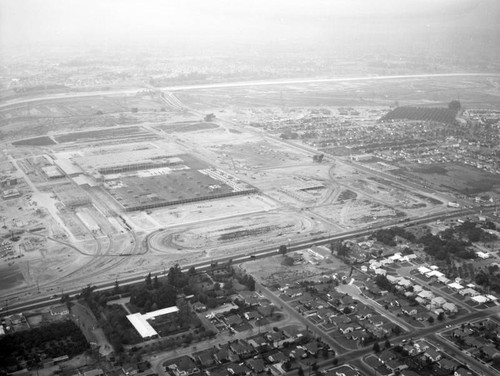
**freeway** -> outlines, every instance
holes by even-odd
[[[208,89],[231,88],[281,85],[298,84],[331,83],[369,81],[400,80],[430,78],[469,77],[495,77],[500,76],[500,74],[488,73],[472,73],[461,72],[457,73],[420,74],[404,75],[397,75],[375,76],[321,78],[274,79],[249,81],[229,82],[172,86],[158,87],[154,89],[143,87],[102,91],[84,92],[73,92],[34,97],[35,98],[21,98],[10,100],[0,104],[0,108],[34,102],[97,96],[113,96],[131,94],[135,94],[142,91],[164,90],[169,91],[181,91],[203,89]]]

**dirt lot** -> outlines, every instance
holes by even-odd
[[[298,281],[305,280],[313,280],[318,279],[324,276],[330,276],[337,271],[343,271],[347,270],[347,266],[342,262],[336,258],[332,257],[328,257],[317,265],[314,265],[310,256],[307,251],[300,251],[300,255],[306,260],[298,265],[290,266],[283,265],[284,255],[279,255],[275,256],[248,262],[241,265],[241,268],[255,277],[258,282],[268,286],[278,284],[282,286]],[[293,252],[296,254],[299,252]]]

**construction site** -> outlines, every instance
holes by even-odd
[[[361,106],[347,111],[334,106],[327,97],[317,106],[285,107],[274,104],[246,107],[246,102],[220,107],[215,103],[196,104],[191,93],[169,93],[162,96],[145,90],[120,97],[109,97],[104,102],[91,97],[60,102],[55,99],[30,103],[30,113],[51,111],[58,126],[44,133],[42,128],[31,132],[23,117],[15,118],[20,112],[19,107],[2,106],[1,116],[12,119],[5,131],[16,126],[20,127],[19,138],[8,137],[2,141],[0,172],[2,187],[0,235],[5,239],[13,239],[0,264],[2,292],[16,299],[42,292],[53,293],[60,284],[76,289],[88,283],[169,268],[176,263],[185,264],[230,255],[241,255],[267,247],[315,239],[326,239],[338,233],[374,227],[395,225],[407,219],[454,210],[446,205],[457,200],[457,196],[443,190],[418,189],[390,173],[398,166],[368,157],[330,154],[323,148],[301,140],[291,140],[281,137],[286,124],[310,118],[342,129],[359,120],[346,118],[364,116],[359,121],[359,132],[376,121],[384,104],[378,103],[376,109]],[[87,122],[56,115],[70,108],[76,114],[84,103],[87,108],[99,109],[104,114],[87,116]],[[313,97],[317,86],[288,85],[288,95],[295,95],[306,87]],[[324,90],[336,91],[339,85],[325,85]],[[214,92],[220,95],[224,89],[218,88]]]

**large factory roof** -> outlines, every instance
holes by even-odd
[[[70,176],[77,175],[83,173],[82,169],[74,164],[68,159],[64,158],[59,158],[54,160],[54,162],[66,175]]]
[[[63,177],[64,175],[59,169],[57,166],[50,165],[52,166],[47,166],[42,168],[42,170],[48,178],[56,178]]]
[[[160,149],[148,149],[146,150],[136,150],[132,152],[123,152],[108,154],[79,157],[74,158],[74,161],[86,171],[95,170],[117,166],[121,166],[131,164],[145,163],[150,162],[155,159],[172,157],[172,154]]]

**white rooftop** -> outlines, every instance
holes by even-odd
[[[431,276],[440,277],[444,277],[444,274],[436,270],[434,270],[425,274],[428,277],[433,277]]]
[[[141,314],[142,313],[137,313],[129,315],[128,314],[127,318],[141,336],[142,338],[146,338],[151,337],[158,334],[157,333],[155,329],[147,322]]]
[[[448,287],[458,290],[460,290],[464,288],[461,284],[454,282],[449,284],[448,283]]]
[[[178,312],[179,310],[177,306],[171,306],[173,307],[169,307],[154,311],[146,313],[143,316],[146,320],[149,319],[159,316],[160,316],[172,313]]]
[[[99,170],[97,169],[124,165],[150,162],[155,159],[166,158],[172,158],[172,152],[160,149],[147,149],[145,150],[137,150],[122,152],[118,152],[107,154],[88,155],[88,156],[72,158],[74,161],[85,170]],[[173,158],[172,162],[177,162],[181,160],[178,158]]]
[[[480,295],[476,296],[475,296],[471,298],[473,300],[479,303],[484,303],[489,301],[489,299],[487,297]]]
[[[149,312],[143,315],[139,313],[132,314],[127,316],[127,318],[138,332],[142,338],[146,338],[151,337],[157,334],[156,330],[146,321],[155,317],[177,312],[179,311],[178,307],[173,306],[169,307],[155,311]]]
[[[79,166],[75,165],[68,159],[60,158],[58,158],[54,160],[54,162],[65,174],[70,175],[74,175],[83,173],[83,171]]]
[[[430,269],[426,267],[422,266],[418,268],[419,273],[424,274],[432,271],[430,270],[432,269]]]

